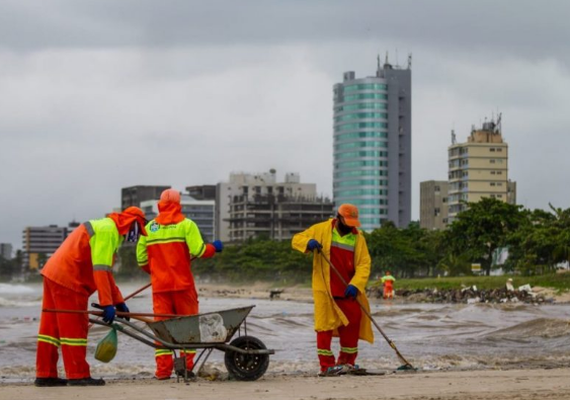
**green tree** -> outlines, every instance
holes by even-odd
[[[465,253],[457,255],[449,252],[438,262],[438,267],[444,271],[450,276],[472,275],[470,257]]]
[[[38,253],[37,259],[38,265],[38,270],[41,270],[47,262],[49,258],[46,254],[47,253]]]
[[[369,249],[372,259],[372,274],[383,274],[384,271],[389,270],[399,277],[413,277],[419,274],[428,276],[434,274],[440,258],[444,256],[445,246],[442,232],[430,231],[420,228],[418,223],[411,223],[407,228],[401,229],[397,228],[392,222],[388,222],[366,236]]]
[[[192,262],[192,266],[194,273],[201,276],[207,276],[214,279],[238,281],[245,281],[264,280],[284,282],[304,282],[310,278],[312,271],[312,255],[305,255],[291,249],[291,244],[289,240],[283,241],[268,240],[267,238],[248,239],[245,243],[224,246],[224,251],[209,259],[198,259]]]
[[[424,230],[424,236],[417,242],[418,250],[424,254],[424,261],[422,266],[425,270],[425,276],[436,276],[444,270],[439,263],[449,253],[446,231],[442,230]]]
[[[542,210],[524,211],[525,218],[524,222],[517,231],[513,232],[510,238],[509,257],[507,261],[507,267],[511,270],[516,270],[526,275],[541,274],[554,270],[556,264],[569,260],[570,232],[570,209],[564,210],[551,206],[552,213]]]
[[[16,277],[21,275],[22,271],[22,253],[20,249],[16,253],[16,257],[11,259],[7,259],[1,256],[0,257],[0,280],[8,281]]]
[[[469,208],[465,211],[459,213],[447,232],[452,254],[457,257],[464,256],[470,258],[472,262],[479,262],[487,275],[489,275],[492,267],[493,255],[497,249],[508,247],[510,235],[518,229],[524,222],[525,216],[521,210],[522,206],[508,204],[493,198],[483,198],[477,203],[468,203]]]

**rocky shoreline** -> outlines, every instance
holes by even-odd
[[[505,303],[547,304],[556,302],[555,297],[546,292],[533,292],[530,287],[526,290],[507,290],[507,288],[486,290],[480,290],[474,286],[455,289],[431,289],[427,288],[423,289],[409,290],[401,289],[395,291],[396,297],[403,299],[408,302],[423,303],[463,303],[467,304],[484,303],[498,304]],[[367,289],[367,295],[373,299],[381,299],[383,295],[381,288],[376,287]]]
[[[394,302],[421,303],[462,303],[466,304],[481,303],[489,303],[493,304],[510,303],[539,304],[570,303],[570,292],[558,293],[553,289],[527,286],[524,291],[520,288],[513,290],[502,289],[481,290],[473,286],[443,290],[431,288],[418,289],[414,290],[400,289],[395,290]],[[197,283],[200,298],[201,297],[241,298],[312,302],[313,298],[311,288],[306,286],[274,287],[269,283],[263,282],[256,282],[246,287],[237,285],[223,284]],[[382,289],[378,287],[371,287],[367,289],[368,298],[375,302],[382,301]]]

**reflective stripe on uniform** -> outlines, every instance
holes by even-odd
[[[112,268],[110,266],[106,265],[94,265],[93,267],[93,271],[108,271],[112,272]]]
[[[63,338],[63,337],[59,340],[61,341],[61,345],[76,346],[87,346],[87,339],[79,338]]]
[[[90,238],[95,235],[95,232],[91,223],[91,222],[88,221],[83,224],[85,227],[88,233]]]
[[[183,237],[172,237],[170,238],[165,238],[147,239],[146,244],[147,242],[147,246],[149,246],[155,244],[171,243],[176,242],[185,242],[185,238]]]
[[[349,354],[354,354],[358,352],[358,347],[342,347],[341,345],[340,351]]]
[[[198,227],[195,222],[189,219],[185,219],[177,224],[162,225],[153,220],[148,223],[146,227],[149,236],[141,238],[137,246],[137,260],[140,265],[144,265],[146,260],[148,260],[147,247],[156,245],[160,248],[161,244],[183,243],[187,246],[191,256],[200,257],[205,252],[206,248]],[[175,256],[178,258],[181,254]]]
[[[352,233],[347,234],[343,236],[340,235],[336,227],[333,230],[331,242],[331,247],[338,247],[346,250],[353,251],[356,245],[357,235]]]
[[[155,349],[155,357],[166,355],[171,355],[174,353],[170,350],[166,349]]]
[[[317,349],[317,353],[318,355],[327,356],[332,356],[334,355],[332,351],[331,350],[323,349]]]
[[[354,245],[344,244],[343,243],[331,242],[331,247],[335,247],[350,251],[354,251]]]
[[[139,267],[142,267],[148,264],[148,257],[144,257],[146,258],[137,259],[137,263]]]
[[[191,349],[189,350],[180,350],[180,353],[183,354],[196,354],[196,350],[195,349]]]
[[[198,258],[199,258],[203,255],[206,249],[206,245],[203,243],[202,244],[199,251],[194,255]]]
[[[54,346],[59,347],[60,345],[60,340],[57,338],[51,336],[39,334],[38,337],[38,341],[54,345]]]

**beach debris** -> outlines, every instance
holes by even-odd
[[[532,293],[532,289],[530,285],[531,284],[524,284],[526,285],[519,286],[518,289],[520,291],[529,292],[527,293]]]
[[[526,290],[507,290],[506,288],[492,289],[491,290],[479,289],[475,286],[452,289],[440,289],[436,290],[431,288],[410,290],[402,289],[395,290],[398,297],[410,302],[427,303],[463,303],[467,304],[486,303],[496,304],[505,303],[521,303],[541,304],[554,302],[553,300],[545,298],[542,294]],[[382,292],[370,287],[366,294],[371,298],[382,298]]]
[[[204,365],[198,372],[198,376],[201,378],[211,381],[229,380],[228,379],[228,373],[224,372],[219,369],[215,367],[211,367],[207,365]]]
[[[109,331],[109,332],[98,344],[96,348],[95,355],[95,359],[100,361],[106,363],[110,362],[115,356],[117,352],[118,342],[117,333],[115,327]]]
[[[270,296],[270,300],[272,300],[275,298],[279,298],[281,293],[285,292],[284,291],[284,289],[273,289],[269,291],[270,293],[269,298]]]

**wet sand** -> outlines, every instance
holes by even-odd
[[[223,298],[240,298],[263,299],[270,299],[271,291],[275,292],[274,297],[276,299],[289,301],[312,302],[313,297],[311,287],[298,285],[287,287],[277,287],[273,286],[269,283],[263,282],[258,282],[248,285],[214,284],[196,282],[200,298],[208,297]]]
[[[570,399],[570,368],[544,370],[474,371],[390,374],[383,376],[347,376],[323,378],[291,375],[277,376],[266,376],[255,382],[216,381],[212,382],[202,379],[185,384],[174,379],[166,382],[147,379],[112,381],[103,387],[86,387],[36,388],[31,383],[9,384],[0,384],[0,400],[25,399],[68,399],[79,398],[83,400],[98,399],[132,399],[141,400],[198,398],[203,400],[216,399],[247,400],[255,399],[300,400],[341,399],[345,400],[368,399],[460,400],[491,400]]]

